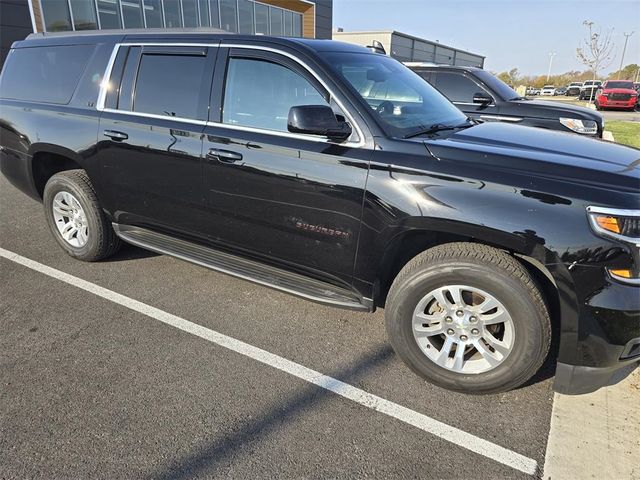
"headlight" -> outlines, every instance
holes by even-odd
[[[631,283],[636,285],[640,285],[640,236],[640,210],[634,210],[614,209],[589,206],[587,210],[590,223],[594,232],[600,236],[607,237],[635,246],[634,253],[634,258],[635,268],[623,268],[607,269],[610,275],[614,278],[625,283]]]
[[[566,118],[561,117],[559,120],[561,124],[573,131],[583,134],[597,134],[597,124],[595,121],[578,119]]]

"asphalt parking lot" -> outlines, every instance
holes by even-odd
[[[186,478],[218,476],[235,477],[413,477],[466,478],[479,475],[490,478],[528,478],[539,475],[544,461],[553,397],[549,372],[544,370],[534,383],[507,394],[477,397],[455,394],[427,384],[407,370],[386,344],[382,311],[370,315],[321,306],[176,260],[127,246],[111,261],[89,264],[73,260],[60,250],[47,230],[40,204],[27,198],[1,178],[0,185],[1,218],[0,297],[0,478]],[[255,360],[255,352],[235,352],[162,320],[168,314],[198,328],[240,341],[280,357],[331,377],[319,382],[325,389],[293,375],[289,366],[281,370]],[[84,280],[103,292],[122,294],[123,304],[86,291],[74,284]],[[7,259],[8,251],[36,262],[34,268]],[[160,309],[145,315],[128,304],[139,305]]]

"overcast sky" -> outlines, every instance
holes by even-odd
[[[588,32],[581,22],[588,19],[603,28],[614,28],[615,58],[606,71],[618,70],[624,39],[623,33],[635,30],[635,34],[629,38],[624,64],[640,63],[640,0],[390,0],[334,0],[334,27],[342,27],[347,31],[378,30],[396,30],[487,56],[485,68],[498,72],[517,67],[523,74],[546,74],[549,60],[549,52],[555,52],[552,73],[587,69],[575,57],[575,49]]]

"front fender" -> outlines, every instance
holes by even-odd
[[[374,161],[385,156],[376,152],[370,170],[364,204],[363,223],[355,271],[355,281],[371,284],[374,291],[396,256],[405,254],[407,236],[420,235],[423,250],[437,244],[458,241],[478,242],[506,250],[522,259],[548,279],[556,296],[560,322],[560,360],[568,363],[572,362],[579,336],[581,307],[590,293],[591,286],[577,285],[575,271],[580,267],[594,267],[599,270],[620,258],[629,258],[625,247],[596,236],[591,231],[586,212],[587,200],[555,193],[561,189],[522,176],[507,179],[504,173],[469,164],[464,168],[451,162],[444,162],[424,156],[410,165],[398,166],[402,159],[394,158],[395,164]],[[424,168],[416,168],[419,161]]]

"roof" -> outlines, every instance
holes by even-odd
[[[456,65],[442,64],[438,64],[426,62],[403,62],[404,65],[408,67],[413,69],[418,68],[427,68],[450,69],[457,70],[480,71],[486,71],[481,68],[473,66]]]
[[[485,59],[486,57],[482,55],[458,48],[443,44],[439,42],[426,39],[401,32],[394,30],[381,30],[377,31],[351,31],[333,32],[333,34],[338,36],[343,35],[368,35],[385,34],[396,35],[431,44],[475,56]]]
[[[20,47],[24,44],[48,44],[52,43],[69,44],[80,42],[84,43],[113,42],[138,41],[143,40],[174,41],[178,39],[190,42],[204,42],[228,40],[253,42],[258,41],[290,46],[301,45],[315,51],[341,51],[367,53],[372,53],[364,47],[333,40],[299,38],[295,37],[278,37],[262,35],[251,35],[237,34],[214,28],[195,28],[159,29],[155,28],[143,29],[94,30],[36,33],[31,34],[23,41],[15,42],[14,46]]]

